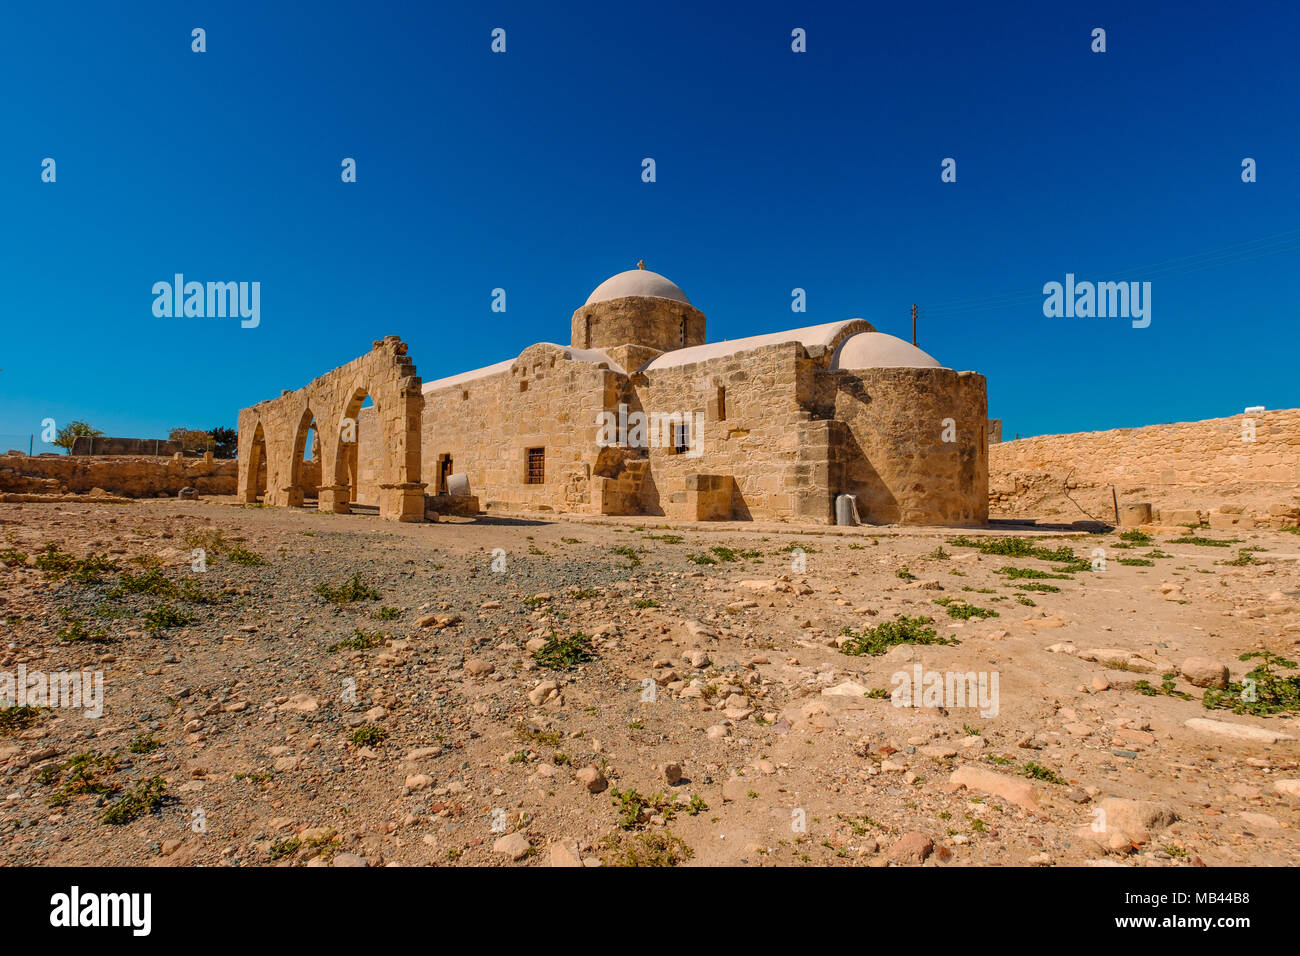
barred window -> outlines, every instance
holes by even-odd
[[[527,448],[527,468],[525,482],[531,484],[544,484],[544,447]]]
[[[674,422],[672,425],[672,445],[674,454],[683,454],[687,452],[690,446],[689,433],[689,424],[685,422]]]

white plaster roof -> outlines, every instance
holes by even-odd
[[[903,339],[883,333],[873,331],[859,333],[849,336],[841,343],[832,359],[830,367],[834,369],[860,370],[876,368],[943,368],[942,364],[925,352]]]
[[[613,276],[601,283],[588,297],[586,305],[630,296],[653,297],[675,300],[689,305],[689,300],[683,291],[674,283],[662,275],[645,269],[632,269]]]
[[[496,363],[492,365],[425,383],[422,386],[422,393],[464,384],[482,378],[501,373],[508,372],[518,359],[515,358]],[[586,362],[597,365],[601,363],[607,364],[611,370],[626,375],[625,370],[602,350],[596,349],[579,349],[547,343],[537,343],[562,349],[566,360]]]
[[[643,370],[668,368],[720,358],[760,347],[788,342],[798,342],[806,348],[817,345],[829,346],[844,326],[859,319],[850,319],[820,325],[706,344],[668,351],[653,359],[644,366]]]
[[[598,365],[605,362],[611,370],[626,375],[626,371],[605,352],[599,349],[580,349],[569,347],[565,347],[566,359],[585,362]]]
[[[474,380],[495,374],[508,371],[516,359],[510,359],[482,368],[461,373],[422,384],[422,394],[439,389],[467,383]]]

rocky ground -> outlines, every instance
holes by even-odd
[[[629,863],[703,865],[1293,865],[1300,862],[1300,723],[1290,662],[1300,657],[1300,536],[1282,531],[1155,533],[1148,542],[1105,535],[865,529],[812,533],[735,524],[669,528],[657,523],[501,519],[400,526],[371,517],[159,500],[127,504],[0,504],[0,609],[9,625],[0,672],[102,671],[106,703],[98,720],[66,708],[0,709],[0,858],[5,864],[238,865],[588,865]],[[995,709],[943,696],[900,707],[890,694],[920,664],[921,672],[997,674]],[[193,570],[194,548],[206,554],[206,570]]]

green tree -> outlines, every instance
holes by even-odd
[[[58,431],[53,444],[58,447],[71,451],[76,438],[81,437],[102,437],[104,433],[85,422],[80,420],[71,422]]]
[[[214,455],[218,458],[236,458],[238,436],[237,431],[227,427],[214,427],[208,432],[214,444]]]
[[[209,433],[205,431],[190,429],[183,427],[177,427],[170,430],[168,439],[180,443],[183,451],[188,452],[205,452],[210,450],[212,439]]]

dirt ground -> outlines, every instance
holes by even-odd
[[[889,865],[1294,865],[1300,862],[1300,722],[1297,711],[1256,712],[1293,690],[1285,664],[1247,651],[1300,660],[1300,535],[1283,532],[1154,533],[1149,541],[1025,530],[806,529],[734,524],[670,527],[658,521],[485,519],[419,524],[202,501],[151,500],[130,504],[0,504],[0,607],[8,626],[0,672],[103,672],[103,716],[55,706],[0,710],[0,859],[4,864],[237,865]],[[986,700],[920,695],[914,707],[890,695],[919,675],[985,677]],[[1226,664],[1230,682],[1220,699],[1252,706],[1206,708]],[[1242,679],[1267,660],[1278,680]]]

